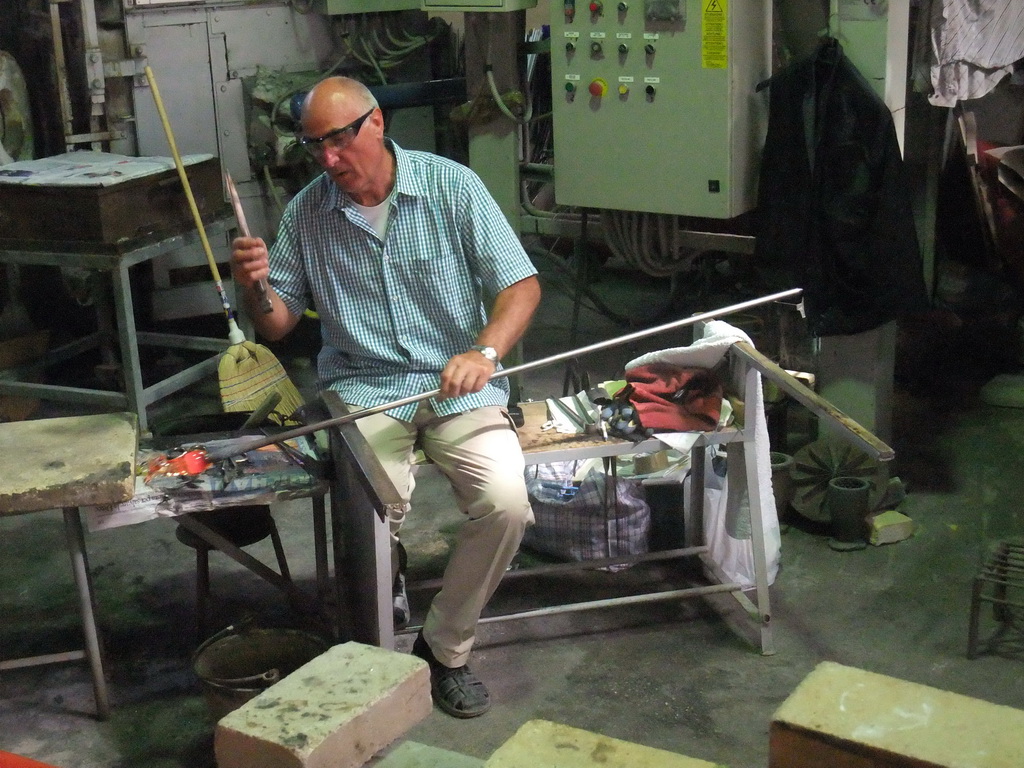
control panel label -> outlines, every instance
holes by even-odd
[[[706,69],[726,69],[728,65],[728,0],[702,0],[702,22],[701,49],[702,67]]]

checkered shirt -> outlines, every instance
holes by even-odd
[[[382,242],[350,199],[324,173],[308,185],[287,205],[271,255],[270,282],[292,314],[300,314],[311,304],[320,317],[323,344],[318,359],[319,386],[337,390],[346,402],[371,407],[439,388],[439,375],[449,359],[472,346],[486,321],[484,300],[536,272],[510,225],[480,179],[465,166],[429,153],[403,150],[389,140],[397,164],[395,194],[391,197],[386,235]],[[481,392],[431,404],[439,415],[449,415],[477,407],[507,404],[508,384],[500,378],[487,384]],[[387,412],[398,419],[411,420],[417,404],[410,404]]]

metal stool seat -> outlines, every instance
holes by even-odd
[[[279,532],[270,511],[269,506],[263,505],[230,507],[195,513],[190,515],[237,547],[242,547],[257,543],[269,537],[273,545],[281,577],[290,583],[291,579]],[[200,639],[207,637],[207,623],[210,598],[209,552],[218,548],[179,523],[174,533],[178,541],[196,550],[196,565],[197,626]]]
[[[1000,541],[974,580],[969,627],[967,658],[974,659],[979,655],[983,644],[988,652],[999,650],[1017,653],[1024,651],[1024,592],[1024,542]],[[982,603],[990,603],[998,626],[992,634],[982,643],[979,627]]]

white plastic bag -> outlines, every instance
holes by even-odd
[[[756,587],[756,573],[754,565],[749,498],[741,452],[734,449],[729,461],[719,453],[717,445],[706,448],[703,529],[709,557],[722,571],[728,579],[741,585],[744,590]],[[769,509],[762,509],[761,520],[764,532],[767,583],[772,585],[777,575],[780,561],[781,535],[775,508],[771,504]],[[688,475],[684,490],[688,516],[693,513],[689,510],[689,484],[692,479]]]

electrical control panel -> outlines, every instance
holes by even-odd
[[[757,168],[767,120],[767,92],[756,93],[756,85],[770,75],[770,0],[552,0],[551,31],[555,180],[556,202],[566,205],[729,219],[752,209],[756,202]]]

